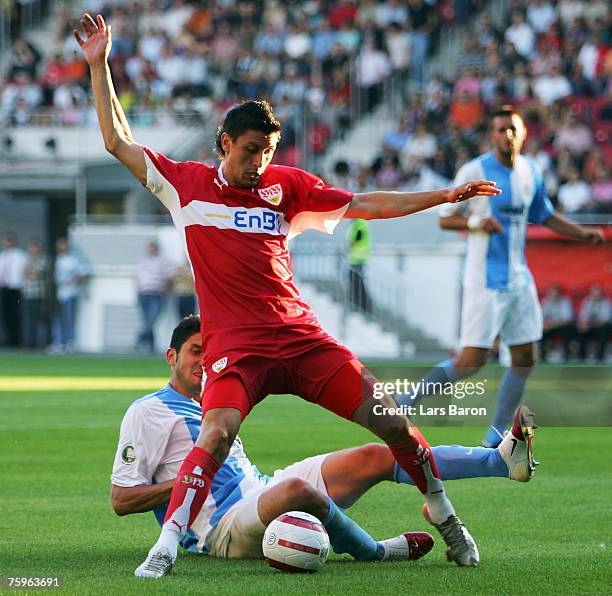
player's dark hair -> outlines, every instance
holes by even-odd
[[[174,330],[170,342],[170,347],[176,350],[179,353],[184,343],[193,335],[200,332],[200,317],[197,315],[188,315],[181,320]]]
[[[514,115],[519,115],[515,108],[510,104],[505,104],[496,108],[492,113],[490,119],[492,126],[492,122],[495,117],[511,117]]]
[[[248,130],[254,130],[268,135],[274,133],[280,133],[281,129],[281,124],[277,119],[273,112],[272,108],[267,101],[260,101],[248,100],[241,103],[231,109],[227,114],[222,125],[217,129],[215,150],[222,159],[224,157],[224,153],[221,143],[221,135],[226,132],[233,141]]]

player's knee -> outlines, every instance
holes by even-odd
[[[398,416],[389,419],[381,434],[381,438],[389,445],[394,445],[402,443],[409,438],[408,420],[404,417]]]
[[[355,449],[354,453],[352,456],[355,465],[355,469],[362,473],[364,477],[378,476],[381,468],[391,455],[389,449],[386,445],[375,443],[370,443]]]
[[[376,464],[387,456],[389,452],[388,446],[376,443],[370,443],[360,447],[355,450],[355,454],[359,459],[359,466],[368,468],[375,464]]]
[[[527,351],[519,353],[513,356],[512,361],[512,366],[515,368],[530,369],[534,367],[536,362],[536,359],[534,351]]]
[[[292,508],[309,508],[313,505],[318,504],[323,498],[320,492],[315,489],[310,483],[300,478],[292,478],[285,481],[284,486],[284,493],[286,500],[288,506]]]
[[[207,451],[219,461],[224,461],[229,453],[230,448],[234,438],[228,429],[220,425],[214,425],[203,428],[196,445]]]

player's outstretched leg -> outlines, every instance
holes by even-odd
[[[206,410],[206,403],[203,403],[204,412],[201,431],[196,443],[182,464],[173,487],[169,505],[159,538],[148,554],[147,559],[134,571],[137,577],[158,579],[168,574],[171,570],[177,555],[178,546],[202,508],[210,491],[214,477],[227,455],[239,428],[242,414],[239,409],[219,407],[211,410]],[[223,391],[227,384],[220,381],[213,386],[219,385],[219,390]],[[241,388],[240,382],[236,380]]]
[[[431,518],[439,529],[441,524],[456,526],[457,531],[452,533],[441,531],[453,559],[459,566],[475,566],[479,561],[479,555],[475,543],[465,528],[457,518],[453,507],[445,492],[444,485],[427,441],[416,427],[405,417],[394,412],[397,408],[395,402],[388,395],[376,400],[373,396],[375,380],[355,358],[344,365],[328,380],[318,399],[319,404],[367,428],[386,442],[397,464],[411,476],[419,490],[424,494]]]
[[[168,574],[171,570],[177,555],[178,545],[199,513],[209,493],[213,479],[220,466],[217,460],[207,451],[195,445],[182,464],[173,488],[167,512],[159,539],[149,552],[147,558],[135,571],[135,576],[145,578],[158,579]]]
[[[508,467],[509,473],[509,478],[523,482],[528,482],[532,478],[538,463],[533,456],[533,447],[534,429],[538,428],[534,421],[534,414],[527,406],[523,405],[518,408],[515,413],[511,430],[504,438],[498,448],[499,453]]]

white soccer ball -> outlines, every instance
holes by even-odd
[[[264,557],[269,565],[280,570],[290,572],[314,572],[320,569],[327,559],[330,547],[328,534],[323,525],[317,518],[307,513],[298,511],[290,511],[278,517],[269,524],[264,534],[262,545]]]

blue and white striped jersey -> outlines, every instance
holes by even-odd
[[[503,194],[493,197],[477,196],[463,203],[445,204],[440,209],[440,216],[459,214],[466,216],[495,217],[503,227],[503,232],[492,234],[477,231],[469,233],[463,282],[465,287],[487,288],[501,290],[519,288],[531,282],[532,278],[525,261],[526,223],[543,223],[553,214],[554,209],[547,195],[543,177],[532,159],[519,155],[512,169],[500,164],[493,153],[489,152],[474,159],[460,168],[455,179],[455,185],[460,185],[472,180],[485,179],[495,181]]]
[[[201,407],[199,403],[178,393],[169,384],[158,391],[135,401],[128,409],[122,421],[119,441],[111,477],[112,484],[124,487],[158,483],[175,478],[184,459],[191,449],[199,433],[201,421]],[[223,515],[250,491],[266,485],[270,478],[261,474],[246,456],[241,440],[237,437],[233,444],[228,457],[215,476],[209,496],[182,545],[192,551],[205,551],[205,540],[207,535],[217,524]],[[156,519],[161,525],[165,516],[167,503],[154,509]]]

